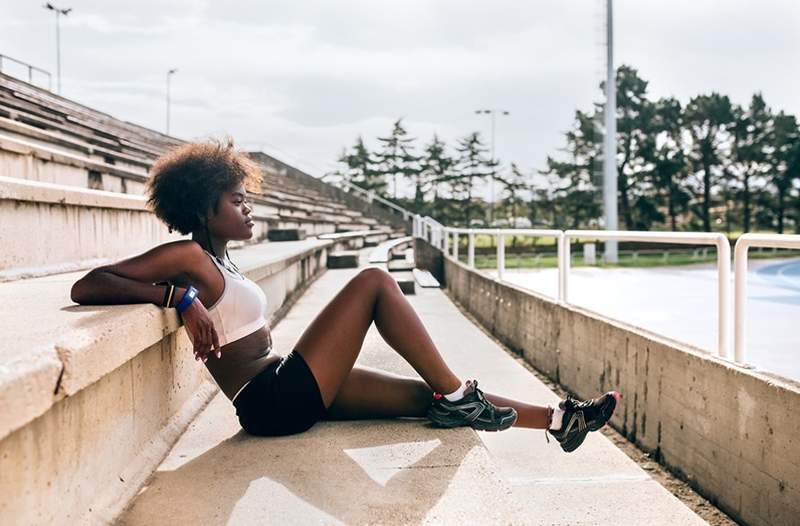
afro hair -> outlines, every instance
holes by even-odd
[[[234,149],[232,140],[228,140],[185,144],[170,151],[158,158],[152,166],[150,178],[146,181],[147,203],[159,219],[169,227],[170,232],[176,230],[185,235],[202,228],[203,220],[211,209],[215,215],[218,211],[218,199],[223,192],[229,191],[242,182],[248,192],[261,193],[262,174],[258,165],[243,153]]]

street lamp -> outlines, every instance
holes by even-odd
[[[166,97],[166,134],[169,135],[170,129],[170,86],[171,76],[178,71],[177,68],[172,68],[168,70],[166,77],[167,84]]]
[[[57,52],[57,79],[58,93],[61,94],[61,76],[60,53],[60,23],[59,25],[60,15],[68,15],[72,8],[60,9],[48,2],[43,7],[56,13]]]
[[[480,109],[475,111],[476,114],[487,114],[491,115],[491,160],[493,165],[495,160],[495,115],[499,113],[506,116],[510,114],[509,111],[497,109]],[[493,223],[494,197],[494,187],[495,179],[493,176],[490,181],[490,218],[489,216],[490,227]]]

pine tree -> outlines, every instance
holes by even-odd
[[[691,99],[684,111],[684,124],[688,131],[691,139],[689,156],[694,166],[694,181],[693,189],[696,195],[700,195],[700,215],[703,230],[711,232],[711,222],[712,190],[722,177],[724,165],[722,154],[724,144],[729,140],[728,131],[733,123],[732,105],[728,97],[715,93],[709,95],[700,95]]]
[[[412,153],[415,138],[407,137],[407,132],[402,124],[402,119],[398,119],[394,124],[391,134],[387,137],[379,137],[378,139],[382,144],[382,148],[375,156],[380,173],[391,178],[393,182],[393,198],[398,199],[398,178],[414,178],[419,171],[419,158]]]
[[[776,229],[780,233],[784,232],[786,211],[789,206],[788,200],[793,187],[800,182],[800,125],[795,116],[787,114],[782,111],[775,118],[770,140],[773,147],[769,160],[771,166],[769,179],[771,184],[775,187],[775,211],[777,223]],[[800,199],[798,199],[795,223],[796,232],[800,233]]]
[[[662,98],[655,103],[655,120],[653,128],[652,147],[653,168],[650,175],[660,201],[666,206],[670,229],[676,232],[679,215],[687,211],[689,195],[682,186],[687,176],[687,166],[682,143],[682,108],[680,102],[673,98]]]
[[[530,188],[526,176],[520,170],[516,163],[511,162],[511,172],[505,177],[500,176],[496,179],[501,183],[503,202],[503,206],[510,212],[509,219],[509,225],[516,228],[517,214],[519,205],[524,205],[525,203],[522,193]]]
[[[355,185],[366,190],[373,190],[379,193],[383,193],[386,187],[386,183],[383,175],[375,169],[375,162],[365,145],[360,135],[352,148],[351,152],[343,151],[337,162],[343,163],[346,167],[344,171],[339,171],[343,176],[344,181]]]
[[[424,147],[424,154],[420,162],[420,169],[417,179],[415,195],[415,204],[422,200],[428,191],[433,190],[432,214],[439,211],[439,200],[447,186],[451,182],[453,177],[454,159],[447,154],[445,144],[435,133],[431,142]],[[421,201],[418,206],[422,208]]]
[[[483,181],[488,177],[494,174],[496,163],[484,156],[488,150],[481,141],[478,133],[474,132],[460,140],[457,149],[458,155],[455,172],[452,182],[455,197],[460,199],[464,216],[464,224],[469,227],[473,212],[482,212],[482,208],[479,203],[472,202],[476,183]]]

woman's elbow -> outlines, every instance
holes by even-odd
[[[76,303],[83,304],[86,300],[87,286],[92,277],[95,270],[93,269],[73,284],[71,288],[70,295],[71,300]]]
[[[75,303],[81,304],[83,300],[82,293],[82,284],[83,278],[80,279],[73,284],[71,288],[70,295],[71,300]]]

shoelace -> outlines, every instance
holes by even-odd
[[[482,391],[477,388],[477,380],[472,380],[472,385],[474,386],[476,398],[482,403],[483,403],[485,407],[489,409],[491,419],[495,418],[495,410],[494,406],[491,402],[487,401]]]

